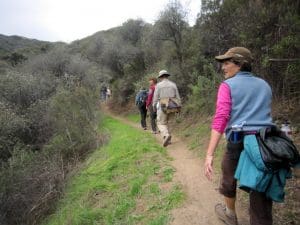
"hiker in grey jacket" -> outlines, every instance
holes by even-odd
[[[171,143],[171,135],[168,128],[168,122],[170,118],[175,114],[173,113],[166,113],[162,108],[162,104],[164,104],[164,102],[169,100],[170,98],[175,100],[178,105],[181,105],[181,102],[178,90],[176,84],[167,78],[171,75],[165,70],[161,70],[159,73],[158,77],[161,81],[156,85],[156,87],[153,98],[153,108],[157,109],[157,126],[161,133],[164,139],[163,144],[164,148],[165,147]]]

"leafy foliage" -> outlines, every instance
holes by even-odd
[[[12,67],[4,68],[0,75],[0,122],[1,126],[0,145],[0,172],[1,190],[0,201],[1,209],[0,224],[35,224],[53,209],[54,203],[61,193],[65,178],[65,173],[80,160],[86,156],[89,151],[97,145],[97,134],[95,129],[97,116],[97,100],[96,95],[98,87],[93,64],[78,54],[70,55],[67,48],[59,48],[35,57],[31,57],[23,64]]]
[[[40,213],[28,213],[37,211],[47,214],[51,208],[51,204],[59,195],[66,172],[97,143],[97,135],[94,125],[97,118],[96,102],[101,86],[108,86],[113,90],[110,105],[122,111],[127,104],[131,104],[137,90],[142,86],[148,85],[148,76],[155,76],[159,70],[166,69],[172,74],[170,78],[176,82],[184,102],[183,112],[190,114],[212,114],[218,85],[222,81],[217,63],[213,61],[214,56],[223,53],[229,48],[235,46],[244,46],[250,49],[254,56],[254,72],[269,82],[272,87],[275,105],[274,117],[288,118],[299,127],[299,108],[300,34],[299,1],[289,0],[276,1],[262,0],[204,0],[195,25],[189,26],[186,19],[187,13],[178,0],[171,0],[166,8],[162,10],[154,24],[148,24],[141,20],[128,20],[118,27],[105,31],[101,31],[89,37],[75,41],[71,44],[42,42],[14,36],[8,37],[0,34],[0,157],[1,165],[0,176],[2,187],[0,198],[1,211],[0,222],[7,224],[33,224],[41,218]],[[132,195],[139,195],[139,182],[132,187]],[[32,181],[34,177],[40,177],[36,183]],[[18,211],[9,211],[19,205]],[[165,221],[166,217],[162,216],[158,221]],[[29,185],[26,189],[22,190],[22,185]],[[34,197],[30,193],[39,193]],[[44,174],[52,174],[49,178]]]

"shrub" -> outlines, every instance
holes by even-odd
[[[1,184],[0,189],[0,224],[12,225],[25,224],[37,224],[40,219],[52,209],[54,205],[49,203],[55,202],[60,195],[63,187],[63,180],[65,179],[63,162],[59,154],[42,154],[38,152],[33,152],[19,149],[15,150],[13,155],[5,165],[2,165],[0,172],[0,180]]]
[[[84,159],[88,152],[98,144],[96,128],[97,124],[97,100],[96,95],[97,85],[95,73],[90,71],[91,63],[78,55],[71,56],[61,50],[56,50],[31,60],[24,66],[10,70],[6,70],[0,74],[0,180],[1,184],[0,191],[0,224],[25,224],[38,224],[40,220],[52,211],[63,189],[66,174],[75,166],[78,161]]]
[[[71,157],[77,157],[83,154],[88,150],[95,146],[96,136],[96,104],[96,99],[90,91],[82,87],[77,87],[73,92],[62,89],[52,98],[50,105],[50,115],[54,128],[54,135],[47,147],[56,151],[60,151],[64,157],[68,158]]]
[[[24,117],[21,117],[16,114],[8,105],[2,102],[0,102],[0,154],[0,165],[4,162],[8,160],[11,155],[13,147],[20,142],[21,144],[20,135],[23,134],[26,126],[26,121]]]
[[[219,83],[221,82],[221,76],[218,76],[218,75],[215,71],[212,65],[211,64],[207,66],[204,66],[204,74],[207,76],[199,76],[196,84],[194,85],[190,85],[191,93],[185,106],[184,109],[183,113],[197,113],[208,114],[210,115],[214,113],[216,97]]]

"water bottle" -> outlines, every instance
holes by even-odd
[[[292,131],[290,127],[290,124],[286,121],[285,123],[281,124],[281,131],[285,133],[285,135],[291,139],[292,137]]]

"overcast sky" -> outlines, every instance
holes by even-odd
[[[110,28],[118,26],[130,18],[134,19],[141,18],[148,22],[152,23],[158,18],[159,12],[164,9],[169,0],[0,0],[0,34],[9,35],[18,35],[30,38],[49,41],[59,41],[70,42],[93,34],[101,30],[106,30]],[[181,0],[182,5],[190,11],[189,21],[190,25],[194,24],[197,15],[200,11],[201,0]]]

